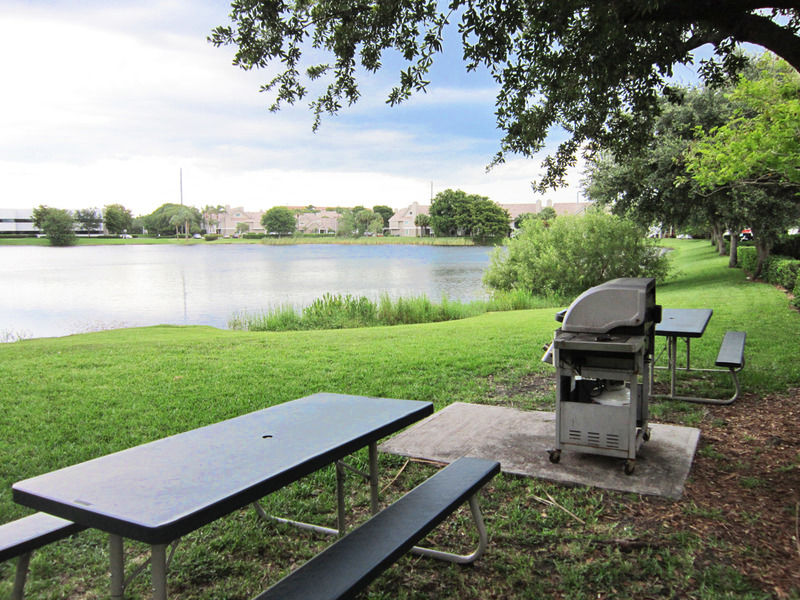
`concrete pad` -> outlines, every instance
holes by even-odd
[[[629,476],[624,474],[622,459],[563,450],[559,464],[550,463],[548,451],[555,447],[555,413],[456,402],[392,438],[380,446],[381,451],[408,457],[449,463],[464,455],[499,460],[503,472],[573,485],[584,485],[620,491],[679,499],[694,456],[700,433],[699,429],[679,426],[651,423],[651,439],[643,444],[637,456],[635,472]]]

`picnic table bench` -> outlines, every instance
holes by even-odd
[[[12,600],[22,600],[31,556],[34,550],[83,530],[84,527],[70,521],[40,512],[3,524],[0,528],[0,563],[18,557],[14,586],[11,595]]]
[[[498,462],[475,458],[460,458],[355,529],[258,596],[255,600],[336,600],[353,597],[408,551],[468,499],[480,536],[479,549],[472,555],[465,558],[464,562],[475,560],[481,555],[486,545],[486,533],[477,504],[476,493],[501,470]]]
[[[737,399],[740,393],[740,386],[737,374],[744,366],[744,352],[746,333],[742,331],[727,331],[722,340],[715,363],[718,368],[691,368],[690,339],[702,337],[713,313],[712,309],[674,309],[664,308],[662,314],[662,321],[656,325],[655,334],[667,337],[670,377],[670,394],[656,394],[652,396],[699,403],[722,405],[729,405]],[[676,394],[676,374],[679,369],[677,365],[677,338],[685,339],[686,346],[686,367],[680,367],[680,371],[719,372],[730,372],[734,386],[733,396],[725,399],[684,396]]]

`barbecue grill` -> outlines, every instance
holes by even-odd
[[[653,356],[655,324],[661,320],[661,307],[655,303],[655,280],[651,278],[622,278],[609,281],[584,291],[566,310],[559,313],[556,318],[563,324],[555,333],[553,343],[545,359],[556,367],[556,446],[550,453],[550,462],[559,463],[562,448],[625,459],[624,470],[626,474],[633,474],[637,451],[650,435],[648,424],[648,401],[650,393],[650,365]]]

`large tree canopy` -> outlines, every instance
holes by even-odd
[[[799,188],[800,181],[800,75],[782,62],[765,55],[759,61],[760,72],[754,77],[742,79],[730,95],[731,101],[738,105],[734,118],[704,135],[694,147],[690,157],[689,168],[696,180],[705,187],[762,185]]]
[[[326,87],[311,103],[316,127],[323,112],[332,114],[359,99],[358,70],[379,71],[386,53],[397,52],[408,64],[386,100],[393,105],[428,87],[427,75],[436,55],[442,51],[446,27],[457,21],[467,70],[485,67],[497,81],[496,116],[503,135],[495,161],[500,163],[509,152],[529,156],[542,149],[551,128],[561,126],[571,135],[546,162],[547,172],[542,187],[559,183],[582,145],[591,151],[601,145],[623,156],[645,137],[657,108],[656,100],[676,64],[691,64],[694,50],[711,43],[716,56],[700,65],[707,82],[740,69],[742,62],[735,50],[737,42],[753,43],[769,49],[800,71],[800,2],[735,0],[451,0],[448,5],[434,0],[234,0],[229,25],[216,28],[209,39],[216,45],[234,44],[238,49],[233,63],[245,69],[262,68],[280,63],[277,73],[261,90],[275,92],[274,109],[307,96],[309,82],[320,79]],[[304,52],[315,59],[325,53],[331,61],[303,65]]]

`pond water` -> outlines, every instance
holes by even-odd
[[[163,245],[88,246],[64,248],[24,246],[0,246],[0,342],[23,337],[49,337],[112,328],[161,324],[226,326],[231,316],[240,311],[253,312],[285,305],[303,307],[327,292],[367,296],[376,301],[383,292],[394,298],[424,295],[437,302],[445,295],[452,300],[468,301],[487,297],[480,281],[492,250],[484,247],[446,247],[391,245],[304,245],[288,246],[196,244],[183,246]]]

